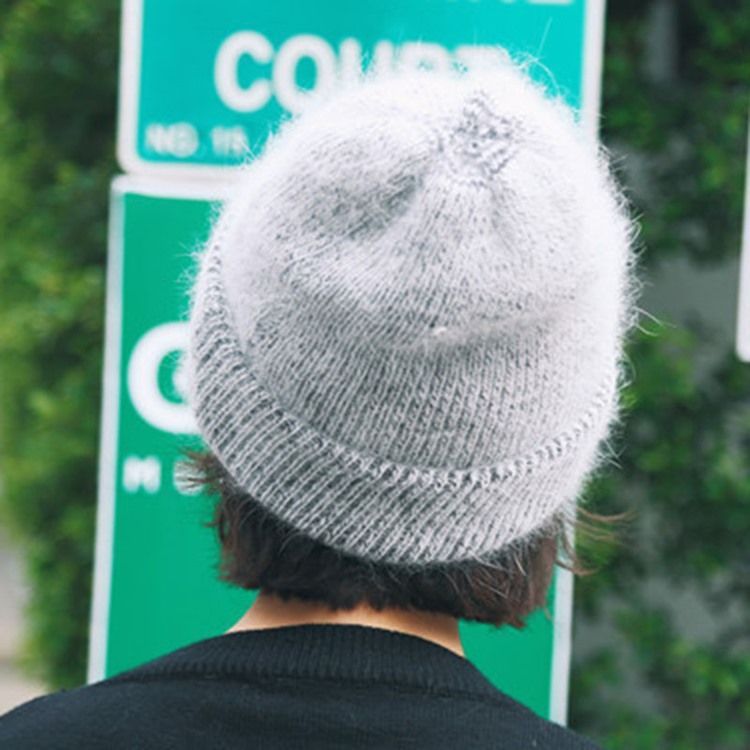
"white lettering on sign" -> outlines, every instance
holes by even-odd
[[[159,154],[184,158],[192,156],[197,150],[199,146],[199,139],[197,131],[192,124],[184,122],[169,124],[152,123],[146,129],[145,134],[146,148]]]
[[[217,126],[211,129],[210,134],[213,152],[218,155],[235,157],[242,156],[249,154],[249,146],[246,134],[242,126],[225,127]]]
[[[239,112],[250,112],[262,109],[271,98],[271,88],[269,82],[263,79],[256,80],[248,88],[243,88],[239,83],[237,74],[239,62],[243,56],[247,56],[262,66],[271,62],[274,51],[270,42],[265,36],[253,31],[240,31],[227,38],[221,46],[216,58],[214,70],[214,77],[217,93],[227,107]]]
[[[355,79],[362,69],[362,50],[361,45],[357,39],[350,38],[345,40],[340,44],[339,51],[339,77],[342,82],[350,82]]]
[[[334,51],[326,41],[313,35],[299,35],[289,39],[280,48],[273,67],[273,85],[277,99],[283,108],[291,112],[298,112],[302,110],[309,92],[297,86],[297,69],[303,59],[311,59],[316,72],[314,92],[324,92],[329,90],[335,85],[337,72],[337,61]]]
[[[132,404],[143,420],[154,427],[167,432],[181,434],[192,434],[197,431],[194,418],[190,409],[184,401],[185,393],[185,385],[182,379],[182,371],[175,367],[172,378],[174,389],[182,398],[183,402],[176,402],[167,398],[160,388],[159,379],[159,372],[166,358],[184,349],[187,343],[187,323],[167,323],[156,327],[144,334],[133,349],[128,366],[127,379],[128,390]]]
[[[269,40],[259,32],[246,30],[231,34],[219,47],[214,66],[214,80],[218,96],[227,107],[235,111],[246,113],[259,111],[275,97],[281,107],[293,113],[302,112],[310,94],[328,91],[339,81],[349,81],[361,74],[365,66],[360,42],[353,38],[344,39],[336,50],[324,38],[307,34],[290,37],[275,51]],[[384,40],[376,43],[369,67],[376,70],[429,68],[448,69],[456,62],[467,67],[496,64],[508,55],[501,48],[487,45],[462,45],[452,52],[438,43],[408,42],[397,48],[390,42]],[[249,85],[243,86],[239,79],[239,65],[244,56],[261,66],[270,66],[269,70],[259,73]],[[298,69],[303,60],[310,60],[315,72],[312,89],[303,89],[298,82]]]
[[[153,455],[144,457],[130,455],[123,461],[123,474],[122,479],[124,489],[129,493],[135,493],[142,490],[150,494],[158,492],[161,486],[161,463],[158,457]]]
[[[353,38],[342,40],[339,48],[338,69],[338,80],[342,82],[350,82],[360,76],[365,68],[361,45],[359,41]],[[392,70],[396,64],[396,48],[390,41],[380,41],[375,45],[369,68],[376,72]]]

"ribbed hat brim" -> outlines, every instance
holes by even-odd
[[[203,437],[239,486],[271,513],[312,538],[347,553],[385,563],[420,565],[484,559],[545,525],[539,519],[550,519],[574,502],[584,479],[596,463],[598,446],[617,410],[617,371],[611,371],[592,398],[589,408],[565,432],[545,438],[534,450],[522,456],[504,457],[495,465],[456,470],[401,465],[372,455],[365,455],[331,439],[283,408],[266,384],[261,383],[236,334],[223,283],[220,245],[216,241],[206,250],[199,293],[202,297],[191,328],[192,404]]]

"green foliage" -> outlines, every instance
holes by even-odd
[[[34,670],[54,688],[79,684],[84,678],[91,575],[102,335],[103,291],[108,183],[115,168],[112,158],[115,107],[118,10],[116,2],[17,0],[0,9],[0,235],[3,239],[0,263],[0,513],[24,543],[33,590],[28,621],[27,659]]]
[[[628,414],[617,442],[622,445],[617,468],[592,486],[588,502],[601,513],[635,509],[638,522],[624,532],[619,545],[604,549],[605,563],[597,575],[579,582],[577,593],[577,621],[608,621],[618,637],[578,665],[573,697],[576,726],[587,733],[605,738],[607,748],[745,748],[750,727],[750,634],[745,627],[750,613],[750,555],[746,543],[750,527],[750,382],[746,366],[730,355],[707,373],[697,375],[693,366],[699,339],[684,330],[641,337],[630,349],[636,372],[626,395]],[[633,707],[635,685],[646,686],[647,706]],[[680,622],[679,615],[695,610],[703,622]]]
[[[654,3],[610,0],[603,88],[602,136],[612,146],[635,152],[646,158],[646,174],[639,180],[635,174],[630,183],[642,183],[634,196],[642,217],[648,262],[678,254],[700,262],[715,262],[737,252],[740,242],[750,71],[750,57],[747,52],[750,35],[750,4],[745,0],[728,0],[720,4],[706,0],[675,1],[677,32],[674,73],[663,81],[653,80],[643,62],[648,56],[646,25],[647,11]]]
[[[750,729],[750,550],[750,372],[730,350],[716,357],[713,333],[697,321],[683,329],[644,322],[644,329],[629,349],[633,377],[625,395],[626,417],[615,440],[618,465],[589,488],[590,508],[608,513],[634,509],[637,521],[623,531],[619,546],[596,543],[591,550],[603,563],[601,573],[578,582],[576,622],[605,627],[607,645],[583,657],[576,666],[572,700],[574,726],[600,739],[607,748],[651,748],[729,750],[747,748]],[[642,224],[644,275],[672,256],[682,255],[703,266],[736,256],[740,245],[750,73],[750,1],[740,0],[720,4],[702,0],[677,2],[677,57],[672,75],[656,81],[645,66],[648,3],[628,3],[611,1],[604,83],[603,136],[610,147],[641,167],[624,173]]]

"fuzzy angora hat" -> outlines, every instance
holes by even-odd
[[[519,68],[510,63],[497,70],[474,73],[419,72],[366,79],[339,91],[286,125],[242,175],[200,258],[190,315],[190,342],[185,362],[190,401],[203,438],[239,486],[275,516],[321,543],[368,560],[414,566],[466,560],[480,561],[574,513],[581,486],[602,456],[601,445],[618,413],[622,342],[634,319],[632,268],[634,228],[603,149],[586,137],[568,106],[551,98]]]

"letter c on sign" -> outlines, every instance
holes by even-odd
[[[273,58],[274,50],[268,39],[263,35],[253,31],[240,31],[228,37],[219,48],[214,67],[214,79],[217,93],[226,106],[238,112],[252,112],[262,109],[271,98],[271,86],[267,80],[257,80],[245,89],[241,86],[238,79],[238,66],[242,56],[247,55],[260,64],[269,64]]]
[[[194,434],[197,430],[192,412],[187,404],[174,402],[165,397],[159,386],[159,371],[162,363],[168,355],[180,350],[184,350],[187,344],[188,330],[186,323],[168,323],[156,327],[147,332],[137,343],[130,357],[127,374],[127,384],[131,402],[141,417],[152,426],[166,432],[181,434]],[[183,390],[179,369],[175,374],[175,388],[182,395]]]

